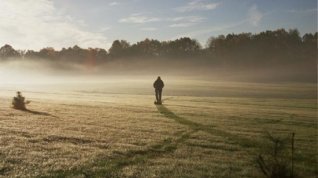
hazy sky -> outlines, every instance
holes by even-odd
[[[254,33],[266,30],[274,30],[278,28],[297,28],[301,34],[317,32],[317,0],[312,0],[0,0],[0,46],[8,43],[16,49],[33,49],[37,50],[44,47],[52,47],[59,49],[77,44],[82,47],[98,47],[108,49],[115,39],[124,39],[132,43],[149,38],[161,40],[171,40],[185,36],[195,38],[204,46],[209,37],[221,34],[248,32]]]

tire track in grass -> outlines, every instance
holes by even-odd
[[[249,139],[240,137],[236,135],[217,129],[212,126],[200,124],[186,119],[177,115],[163,105],[157,105],[157,110],[167,118],[175,120],[178,123],[189,127],[191,131],[184,133],[179,133],[175,136],[178,138],[174,140],[170,138],[164,140],[156,144],[150,146],[143,150],[131,150],[124,152],[115,151],[111,156],[99,155],[98,158],[82,166],[68,170],[60,170],[49,172],[47,176],[37,176],[42,178],[57,177],[123,177],[122,173],[122,169],[127,166],[136,165],[141,165],[146,163],[149,159],[153,159],[161,156],[165,154],[173,153],[178,147],[178,144],[184,143],[185,141],[189,139],[192,134],[199,131],[203,131],[212,135],[216,135],[224,137],[244,147],[256,147],[258,143]]]
[[[144,164],[147,160],[156,158],[161,156],[167,154],[174,152],[178,147],[178,145],[184,143],[188,139],[189,139],[192,134],[199,130],[194,130],[181,134],[177,134],[178,138],[174,140],[170,138],[166,139],[159,143],[150,146],[144,150],[131,150],[124,152],[115,151],[112,156],[99,155],[97,159],[83,166],[69,170],[60,170],[49,172],[48,176],[37,176],[42,178],[61,177],[122,177],[122,169],[127,166],[133,165]],[[92,168],[97,168],[93,170]]]

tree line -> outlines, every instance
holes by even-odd
[[[153,39],[148,39],[131,44],[125,40],[115,40],[112,45],[108,50],[100,48],[89,48],[85,49],[76,45],[72,47],[56,50],[50,46],[37,51],[31,50],[16,50],[11,46],[7,44],[0,48],[0,60],[6,60],[12,58],[25,59],[25,58],[63,61],[68,62],[79,62],[92,61],[97,63],[101,63],[117,59],[128,60],[129,58],[156,59],[164,58],[174,60],[188,59],[193,61],[198,60],[204,60],[209,61],[213,64],[226,65],[236,65],[259,66],[278,64],[295,64],[316,65],[317,53],[317,32],[313,34],[308,33],[301,36],[297,29],[292,29],[287,31],[284,29],[279,29],[272,31],[266,31],[255,34],[247,33],[221,35],[209,38],[205,47],[202,47],[199,42],[192,38],[185,37],[169,41],[160,41]]]

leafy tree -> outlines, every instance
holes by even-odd
[[[44,48],[39,51],[38,55],[40,58],[47,59],[55,59],[56,57],[56,51],[53,49],[55,48],[49,47],[45,48]]]
[[[125,53],[126,55],[128,50],[127,50],[130,46],[130,45],[127,41],[123,40],[115,40],[112,45],[110,49],[109,50],[109,55],[112,57],[120,57],[125,56]]]
[[[189,37],[186,37],[171,41],[163,44],[164,53],[169,56],[176,57],[192,57],[196,55],[200,54],[201,46],[196,40],[188,38]]]
[[[143,56],[152,57],[156,57],[161,55],[161,43],[157,40],[150,39],[146,38],[145,40],[135,43],[137,44],[132,45],[131,49],[130,54],[134,56]]]
[[[16,57],[20,57],[20,56],[19,52],[14,49],[13,48],[13,47],[7,44],[5,45],[4,46],[0,48],[0,58],[4,59]]]

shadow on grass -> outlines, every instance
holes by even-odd
[[[212,129],[213,126],[205,125],[200,124],[186,119],[179,116],[174,113],[166,107],[163,105],[156,105],[158,111],[166,117],[166,118],[173,119],[177,122],[184,125],[188,126],[192,129],[195,130],[208,130]]]
[[[175,120],[178,123],[187,126],[196,131],[203,131],[212,135],[216,135],[219,136],[224,137],[227,139],[231,140],[236,143],[243,147],[255,147],[260,144],[255,140],[239,136],[223,130],[215,128],[215,126],[208,125],[204,125],[196,122],[191,121],[177,115],[166,107],[167,106],[161,105],[156,105],[158,111],[162,114],[167,118]]]
[[[19,110],[25,112],[32,113],[30,114],[38,115],[49,116],[57,118],[57,116],[50,114],[51,113],[37,111],[26,109],[18,109],[14,108],[14,109]]]

